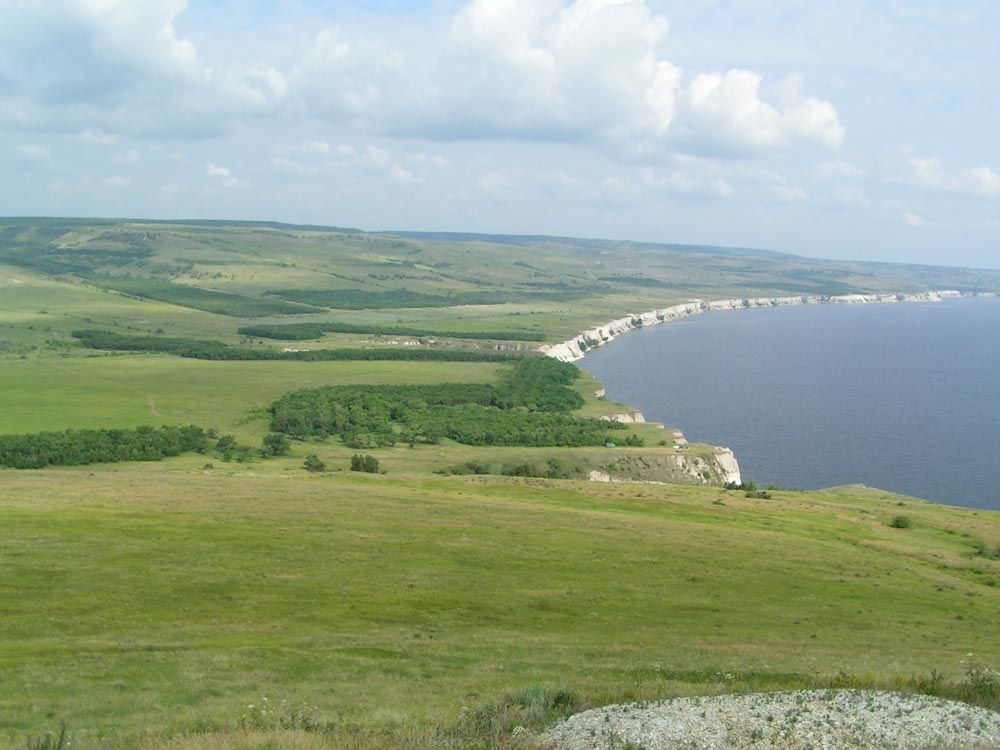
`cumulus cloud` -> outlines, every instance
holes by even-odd
[[[925,226],[927,223],[922,217],[915,213],[911,212],[904,212],[901,218],[904,223],[908,226],[916,228]]]
[[[157,0],[139,3],[132,0],[48,0],[43,3],[0,0],[4,22],[0,26],[0,103],[1,118],[19,126],[82,131],[82,137],[100,140],[122,134],[204,135],[221,132],[235,119],[275,110],[288,89],[283,74],[273,68],[253,61],[236,65],[212,66],[203,59],[193,42],[179,35],[174,22],[187,6],[186,0]]]
[[[725,73],[706,73],[697,75],[684,92],[683,103],[690,116],[688,139],[710,150],[721,146],[739,152],[780,147],[795,141],[812,141],[832,149],[839,148],[846,133],[832,105],[828,102],[800,95],[801,81],[795,77],[785,78],[775,89],[774,103],[767,102],[761,95],[762,75],[750,71],[733,69]]]
[[[196,43],[183,34],[178,20],[187,9],[187,0],[49,0],[44,3],[0,0],[0,124],[76,132],[95,143],[122,136],[208,137],[231,131],[257,117],[287,123],[302,116],[383,136],[448,140],[494,138],[583,143],[630,157],[687,150],[721,156],[743,155],[805,142],[835,149],[844,140],[844,129],[831,103],[802,93],[802,81],[793,75],[767,86],[759,73],[738,69],[717,73],[686,72],[669,60],[667,19],[643,0],[467,0],[450,17],[433,16],[425,26],[405,28],[390,25],[320,28],[282,58],[284,70],[255,57],[260,45],[239,47],[230,37]],[[288,150],[285,158],[314,152]]]
[[[355,122],[384,135],[414,135],[433,138],[510,138],[599,143],[626,154],[648,154],[657,150],[690,149],[729,156],[805,142],[837,149],[844,139],[844,130],[832,103],[801,94],[802,80],[790,75],[765,91],[761,75],[745,70],[687,75],[663,54],[669,23],[640,0],[472,0],[455,13],[447,33],[431,32],[389,39],[354,34],[336,27],[318,33],[291,78],[291,91],[315,115],[336,122]]]

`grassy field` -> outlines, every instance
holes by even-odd
[[[294,443],[289,456],[229,462],[213,451],[162,461],[0,473],[0,747],[65,750],[57,735],[64,721],[74,748],[136,750],[527,747],[512,730],[575,708],[633,698],[835,685],[922,689],[1000,707],[1000,647],[994,628],[1000,605],[1000,514],[939,506],[856,486],[811,493],[776,491],[765,501],[715,487],[435,474],[468,460],[503,466],[556,461],[576,477],[613,462],[641,464],[673,456],[673,433],[653,425],[634,425],[645,448],[476,448],[449,443],[371,450],[386,473],[366,475],[347,471],[354,451],[335,439]],[[921,289],[922,284],[1000,289],[1000,275],[981,272],[810,262],[784,255],[550,238],[415,237],[275,225],[0,220],[0,434],[164,424],[213,427],[257,448],[268,431],[267,405],[288,391],[331,384],[491,383],[504,366],[486,363],[210,361],[84,350],[69,334],[81,328],[247,344],[239,326],[332,320],[453,332],[528,332],[554,342],[612,318],[693,297]],[[100,279],[122,274],[141,278],[165,298],[177,284],[226,293],[234,310],[254,310],[280,290],[361,290],[385,300],[402,288],[435,298],[491,293],[505,298],[494,304],[355,310],[245,318],[184,307],[198,294],[158,301],[104,289]],[[584,374],[573,386],[587,399],[579,414],[596,417],[629,409],[594,397],[601,384]],[[386,347],[388,337],[330,334],[298,346]],[[327,471],[307,472],[302,461],[315,452]],[[450,347],[491,347],[490,342],[453,340]],[[493,342],[526,351],[538,341]]]
[[[937,671],[950,680],[960,679],[967,654],[994,665],[1000,658],[994,627],[1000,600],[1000,561],[990,555],[1000,540],[997,514],[943,507],[855,487],[815,493],[778,493],[766,502],[715,488],[396,475],[306,474],[293,458],[207,471],[189,457],[158,465],[127,465],[2,474],[4,498],[0,513],[3,568],[0,708],[10,736],[66,723],[83,741],[142,728],[151,733],[234,730],[246,706],[265,697],[310,705],[320,723],[354,722],[395,733],[428,732],[461,708],[533,686],[569,689],[597,700],[830,683],[846,676],[890,685]],[[911,527],[893,528],[892,519],[905,512]]]

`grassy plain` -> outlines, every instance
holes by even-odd
[[[56,750],[44,734],[65,722],[77,749],[488,747],[490,727],[460,736],[453,729],[510,693],[570,690],[580,705],[682,694],[835,685],[941,688],[962,681],[969,653],[987,667],[1000,664],[994,621],[1000,608],[1000,514],[934,505],[856,486],[811,493],[776,491],[768,501],[713,487],[437,475],[432,472],[470,459],[507,464],[555,460],[570,468],[599,466],[611,456],[639,461],[672,450],[671,432],[638,424],[647,448],[481,449],[448,443],[372,451],[388,473],[366,476],[346,471],[353,451],[335,439],[294,444],[290,456],[228,463],[216,455],[189,455],[159,463],[0,472],[0,745]],[[920,290],[922,286],[1000,289],[1000,274],[807,261],[784,255],[550,238],[415,237],[272,225],[0,220],[0,433],[166,424],[214,427],[256,447],[268,430],[264,407],[289,390],[330,384],[492,382],[500,365],[398,362],[213,362],[147,354],[105,355],[81,348],[69,334],[79,327],[239,342],[238,327],[249,324],[337,320],[457,331],[530,331],[555,341],[612,318],[693,297]],[[282,289],[501,295],[496,304],[365,310],[246,319],[125,295],[100,287],[114,273],[267,299]],[[575,385],[587,400],[581,414],[595,416],[629,410],[593,397],[600,384],[585,374]],[[263,698],[308,706],[308,720],[260,719]],[[329,335],[298,346],[385,346],[387,338]],[[312,475],[301,464],[311,452],[327,463],[327,472]],[[533,348],[537,342],[495,342],[495,346]],[[451,346],[485,347],[489,341],[451,341]]]
[[[996,514],[937,506],[858,487],[815,493],[778,493],[766,502],[716,488],[479,478],[438,478],[407,473],[306,475],[292,457],[205,471],[190,457],[160,464],[3,473],[0,537],[3,551],[0,709],[11,732],[32,732],[65,721],[83,742],[135,730],[169,733],[234,729],[247,705],[264,698],[309,703],[321,723],[355,722],[390,733],[428,732],[460,708],[531,686],[567,688],[597,700],[831,683],[847,674],[882,684],[937,672],[957,680],[969,652],[988,664],[1000,660],[994,625],[1000,602],[1000,561],[976,552],[1000,543],[1000,519]],[[892,528],[891,519],[903,511],[914,521],[909,529]]]

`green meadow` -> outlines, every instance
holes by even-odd
[[[524,240],[368,234],[347,230],[225,223],[100,222],[0,219],[0,434],[194,424],[255,448],[251,460],[232,460],[213,448],[161,461],[0,471],[0,748],[162,750],[225,748],[532,748],[531,733],[562,713],[611,702],[695,694],[840,686],[922,691],[1000,708],[1000,644],[995,633],[1000,603],[1000,514],[938,505],[857,485],[810,493],[772,489],[767,500],[714,486],[667,483],[660,463],[674,454],[673,432],[654,425],[629,425],[639,447],[475,447],[448,441],[372,449],[383,473],[349,471],[354,450],[335,437],[293,442],[287,455],[262,457],[271,403],[290,391],[332,385],[496,383],[509,365],[492,362],[354,361],[214,361],[86,349],[70,334],[84,328],[139,335],[183,337],[249,347],[372,348],[399,346],[396,336],[332,333],[302,343],[261,340],[238,333],[243,326],[331,322],[448,332],[448,341],[423,340],[414,346],[519,355],[615,317],[694,297],[948,288],[967,284],[1000,289],[1000,273],[821,263],[750,251],[541,238]],[[571,385],[585,399],[578,415],[596,417],[629,410],[595,396],[601,384],[584,374]],[[652,482],[587,482],[588,470],[639,465]],[[570,479],[498,476],[501,467],[559,465]],[[468,462],[498,467],[491,475],[444,475]],[[321,308],[301,314],[273,314],[304,300]],[[326,466],[323,472],[303,467],[312,453]]]

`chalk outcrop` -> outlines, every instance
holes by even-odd
[[[708,446],[696,451],[690,451],[677,445],[673,451],[664,449],[653,451],[648,449],[636,450],[623,449],[607,457],[601,468],[589,472],[589,480],[600,482],[641,482],[716,485],[720,486],[731,483],[737,485],[742,483],[739,465],[732,451],[726,448]]]
[[[898,750],[931,750],[935,748],[1000,748],[1000,712],[929,696],[861,690],[812,690],[679,698],[644,704],[622,704],[593,709],[575,715],[549,729],[542,746],[556,750],[610,750],[628,747],[668,750],[672,748],[711,748],[715,750],[758,750],[762,748],[781,748],[788,750],[894,748]]]

